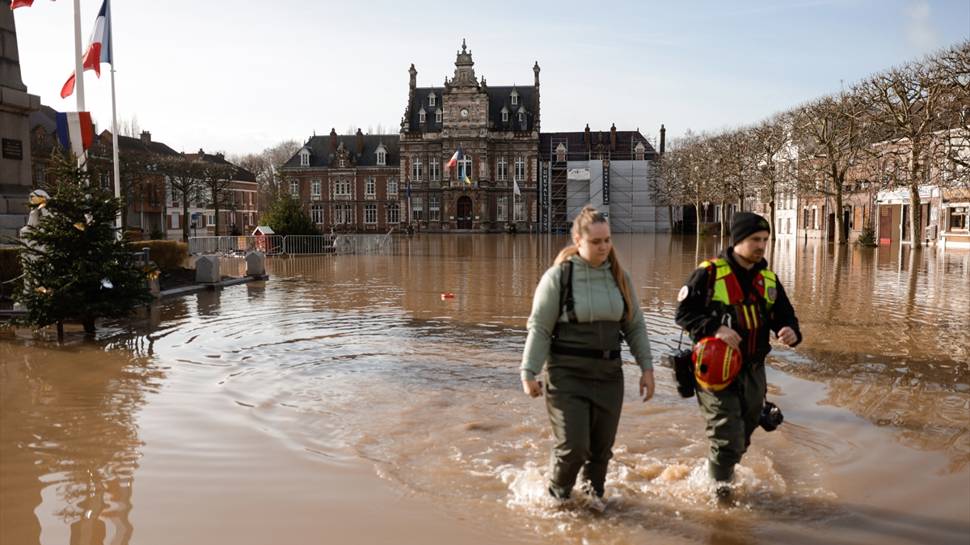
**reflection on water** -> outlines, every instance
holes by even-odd
[[[908,446],[949,453],[952,472],[965,468],[970,460],[970,343],[966,340],[970,324],[970,255],[966,252],[943,252],[933,249],[912,250],[905,246],[873,249],[835,248],[829,245],[803,246],[796,260],[793,243],[775,248],[776,267],[786,285],[793,285],[793,296],[807,339],[795,358],[775,360],[777,368],[814,380],[826,380],[831,386],[826,402],[849,409],[877,425],[896,429],[899,440]]]
[[[967,542],[970,502],[970,351],[965,336],[970,324],[970,261],[967,254],[900,248],[858,249],[792,241],[775,243],[770,257],[798,312],[806,339],[797,350],[779,349],[770,358],[770,396],[786,410],[786,424],[772,434],[759,433],[738,474],[738,506],[726,512],[713,508],[703,459],[708,447],[695,401],[677,398],[668,369],[658,369],[658,396],[648,404],[635,402],[635,379],[627,380],[627,400],[608,481],[609,510],[592,516],[580,500],[564,510],[547,506],[543,483],[551,436],[543,405],[520,394],[517,369],[533,288],[566,238],[541,236],[421,235],[399,241],[392,255],[276,258],[269,261],[270,280],[163,302],[135,321],[135,331],[108,328],[98,345],[77,344],[63,350],[1,333],[2,401],[0,541],[23,543],[127,543],[138,527],[129,516],[134,506],[154,503],[159,485],[136,478],[142,454],[153,451],[154,472],[189,493],[210,494],[218,479],[242,481],[238,462],[165,470],[165,457],[192,460],[194,444],[213,426],[242,425],[259,432],[245,447],[257,461],[277,443],[309,460],[368,459],[382,478],[407,496],[429,499],[444,512],[505,542],[668,543]],[[673,318],[677,289],[699,261],[719,253],[718,240],[619,234],[615,242],[643,306],[656,358],[678,344]],[[251,492],[265,503],[296,509],[314,498],[313,492],[261,488]],[[157,415],[189,404],[198,411],[183,417]],[[296,524],[276,539],[306,541]],[[204,441],[209,457],[227,456],[216,441]],[[355,536],[334,531],[327,540],[352,543]],[[892,486],[876,496],[865,491],[884,484],[892,474]],[[145,527],[164,515],[141,512]],[[230,260],[223,270],[238,273],[241,263]],[[257,516],[261,508],[252,504],[241,516]],[[172,520],[172,525],[190,526],[198,521]],[[334,471],[318,463],[312,471]]]
[[[21,342],[2,342],[0,346],[0,359],[3,363],[0,379],[0,455],[3,475],[0,497],[3,543],[127,543],[133,531],[128,519],[132,504],[132,489],[140,445],[133,416],[144,401],[145,392],[155,387],[163,375],[150,370],[143,359],[79,344],[62,348]],[[61,524],[40,526],[38,516],[56,518]]]

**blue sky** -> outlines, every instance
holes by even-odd
[[[352,126],[397,133],[407,98],[409,64],[416,64],[419,86],[439,85],[454,72],[455,53],[464,37],[474,56],[476,73],[492,85],[531,84],[533,61],[541,64],[542,128],[547,131],[582,130],[587,122],[593,130],[638,128],[652,139],[663,122],[671,138],[687,130],[714,130],[751,123],[882,70],[970,38],[970,0],[838,0],[654,2],[486,2],[464,11],[452,3],[382,1],[337,3],[306,0],[245,1],[241,0],[114,0],[113,9],[119,119],[136,117],[141,128],[179,151],[255,152],[286,139],[304,140],[313,133],[343,132]],[[62,111],[76,109],[76,101],[59,98],[60,87],[73,68],[73,12],[71,0],[37,0],[33,7],[15,10],[24,83],[46,104]],[[106,66],[99,81],[91,71],[86,77],[87,106],[101,128],[110,128],[110,84]],[[82,0],[82,43],[86,42],[102,0]]]

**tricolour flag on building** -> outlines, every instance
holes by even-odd
[[[83,71],[94,70],[97,76],[100,77],[100,62],[112,64],[110,40],[110,11],[108,0],[104,0],[97,16],[88,47],[83,57]],[[63,86],[61,92],[61,97],[65,98],[73,94],[75,83],[76,73],[72,73]]]
[[[513,191],[515,196],[521,196],[520,188],[519,187],[516,180],[513,179]]]
[[[66,149],[70,149],[77,157],[81,157],[86,149],[90,147],[94,139],[94,132],[90,112],[72,112],[60,113],[56,114],[57,134],[59,140],[62,146]]]
[[[447,170],[449,170],[457,165],[457,162],[462,159],[463,159],[464,155],[461,146],[458,146],[457,150],[449,160],[446,166]]]

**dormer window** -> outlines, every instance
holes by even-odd
[[[299,152],[300,160],[300,166],[304,167],[309,166],[310,162],[310,152],[305,147]]]
[[[376,150],[376,162],[378,166],[386,166],[386,154],[387,156],[386,150],[381,143]]]
[[[436,97],[434,93],[430,93],[428,97],[428,105],[432,107],[436,106]]]
[[[435,122],[439,124],[442,123],[443,113],[442,115],[442,111],[440,108],[436,110],[435,115]]]
[[[520,110],[518,114],[518,120],[520,124],[525,124],[526,120],[526,115],[524,111],[525,110]]]
[[[645,152],[645,147],[643,143],[639,142],[634,149],[634,158],[639,161],[644,160]]]
[[[503,108],[501,111],[501,116],[502,122],[508,122],[509,118],[509,112],[507,108],[503,106]]]
[[[426,113],[423,107],[422,108],[419,112],[419,123],[423,123],[422,124],[426,122]]]
[[[567,149],[564,143],[560,143],[557,147],[555,151],[556,155],[556,162],[566,162],[567,158]]]
[[[513,105],[518,105],[519,101],[519,95],[517,91],[513,90],[511,93],[510,98],[512,106]]]

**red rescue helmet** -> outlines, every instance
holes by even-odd
[[[693,346],[692,359],[694,363],[694,374],[699,385],[709,391],[720,391],[727,387],[740,372],[742,362],[740,353],[723,341],[715,337],[704,337]]]

